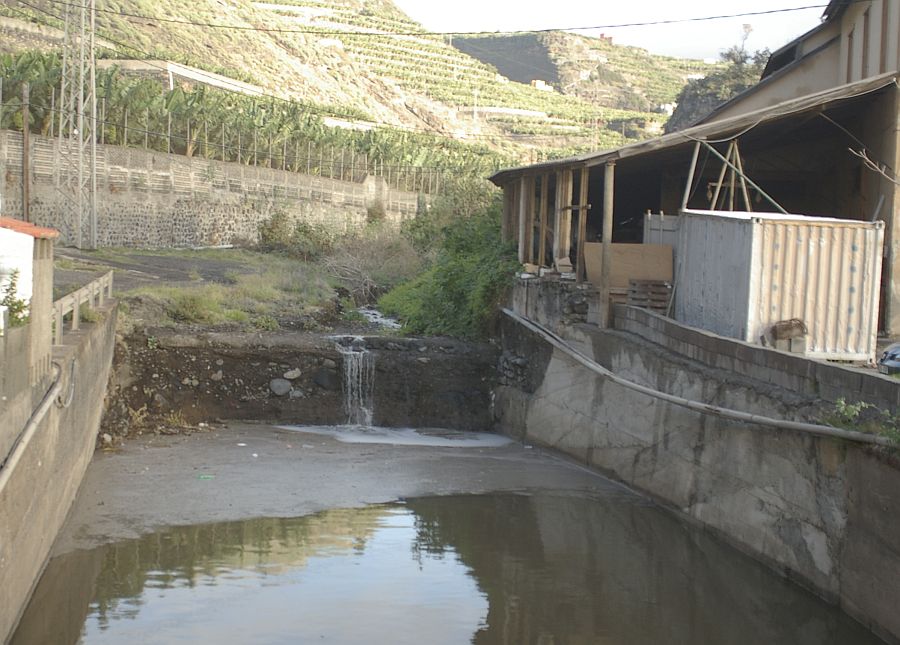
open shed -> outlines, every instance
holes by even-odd
[[[894,248],[900,240],[900,192],[895,171],[900,165],[900,86],[896,73],[881,75],[762,109],[612,150],[503,170],[490,178],[505,191],[503,233],[507,240],[518,240],[520,262],[533,272],[552,272],[581,281],[587,278],[585,252],[591,242],[609,246],[602,275],[610,276],[613,243],[638,244],[643,243],[647,213],[677,216],[681,210],[779,212],[866,222],[881,221],[885,229],[884,259],[878,295],[879,329],[891,335],[900,334],[900,247]],[[609,282],[600,278],[601,304],[608,309]]]

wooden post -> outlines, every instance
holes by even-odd
[[[105,144],[106,115],[106,101],[105,97],[101,99],[101,144]],[[60,119],[60,131],[62,128],[62,119]],[[61,104],[64,99],[61,95]]]
[[[527,237],[527,223],[528,219],[527,212],[527,192],[528,180],[524,175],[520,180],[519,185],[517,209],[518,217],[518,261],[523,264],[527,261],[526,249]]]
[[[287,164],[286,165],[287,155],[287,142],[286,137],[283,141],[282,152],[282,163],[281,168],[283,171],[286,170]]]
[[[610,285],[612,265],[611,249],[613,230],[615,161],[608,161],[605,167],[604,188],[603,225],[601,277],[599,293],[600,301],[600,315],[599,326],[604,329],[610,326]]]
[[[22,164],[22,203],[23,221],[30,222],[30,185],[31,181],[30,174],[30,87],[29,83],[25,82],[22,87],[22,99],[23,141]]]
[[[307,157],[306,170],[306,174],[309,175],[311,171],[311,142],[308,142],[307,149]]]
[[[171,154],[172,150],[171,139],[171,133],[172,125],[171,112],[167,112],[167,153]]]
[[[581,169],[578,217],[577,257],[576,262],[576,280],[579,284],[585,280],[585,253],[586,231],[587,216],[589,211],[588,200],[589,177],[590,169],[586,167]]]
[[[123,132],[122,135],[122,144],[120,145],[126,146],[128,145],[127,141],[128,119],[128,109],[127,106],[124,110]]]
[[[208,121],[204,120],[204,158],[209,158],[209,148],[208,125]]]
[[[258,129],[254,128],[253,133],[253,165],[256,166],[257,164],[257,130]]]
[[[238,130],[237,141],[237,159],[238,163],[243,163],[242,156],[242,134],[240,126]]]
[[[221,125],[221,139],[222,161],[225,162],[226,160],[226,134],[224,121]]]
[[[149,121],[150,115],[150,111],[148,107],[145,113],[144,144],[145,150],[149,149],[149,139],[150,125]]]
[[[571,248],[571,206],[573,186],[572,169],[560,170],[557,176],[556,205],[556,218],[554,234],[554,259],[557,271],[561,273],[572,273],[573,269],[569,256]]]
[[[546,239],[548,228],[547,224],[549,185],[550,174],[543,174],[541,178],[540,207],[539,215],[540,219],[540,229],[539,252],[537,263],[541,266],[546,266]]]
[[[56,100],[55,102],[56,95],[55,88],[52,88],[51,91],[50,124],[49,131],[51,138],[54,132],[55,126],[55,122]],[[0,105],[0,121],[2,121],[2,105]],[[2,80],[0,80],[0,88],[2,88]],[[2,90],[0,90],[0,97],[2,97]],[[2,98],[0,98],[0,103],[2,103]],[[102,130],[102,124],[101,127]]]

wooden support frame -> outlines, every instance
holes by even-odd
[[[569,256],[571,248],[571,207],[573,187],[573,173],[571,169],[563,169],[557,173],[556,204],[556,218],[554,234],[554,261],[557,271],[561,273],[571,273],[573,269]]]
[[[546,245],[546,241],[548,230],[548,221],[547,223],[549,190],[550,174],[541,174],[540,207],[539,212],[540,230],[539,249],[537,263],[540,266],[547,266]]]
[[[581,284],[585,279],[586,270],[585,267],[585,249],[587,218],[590,207],[588,200],[589,181],[590,169],[586,167],[581,169],[580,182],[579,186],[580,190],[578,206],[578,234],[576,239],[577,245],[576,272],[576,281]]]

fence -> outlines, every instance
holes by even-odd
[[[107,298],[112,298],[113,276],[113,270],[77,290],[53,302],[54,319],[53,340],[54,345],[61,345],[64,331],[64,321],[71,313],[69,331],[78,331],[80,324],[83,304],[90,308],[97,306],[102,306]]]
[[[121,146],[214,161],[235,162],[251,166],[274,169],[344,181],[361,182],[367,177],[383,177],[389,186],[398,190],[428,194],[437,193],[450,177],[461,174],[442,168],[385,162],[383,155],[363,153],[353,148],[320,143],[298,135],[289,139],[282,134],[267,133],[264,128],[240,128],[222,123],[175,117],[170,113],[156,114],[147,109],[136,112],[126,108],[114,117],[107,118],[107,101],[102,99],[98,102],[97,143]],[[0,124],[5,116],[20,112],[27,98],[13,95],[7,103],[2,102],[4,79],[0,77]],[[53,135],[59,126],[56,90],[53,89],[46,121],[41,129]],[[41,125],[32,121],[32,131]],[[16,85],[6,80],[8,86]]]
[[[340,233],[365,224],[369,208],[380,205],[389,221],[397,223],[417,214],[421,194],[390,188],[384,178],[368,176],[362,183],[262,167],[158,152],[107,144],[97,146],[96,167],[97,189],[96,245],[101,246],[132,246],[155,247],[216,245],[256,239],[259,225],[278,207],[295,219],[316,223]],[[73,197],[65,192],[69,172],[77,172],[67,161],[57,138],[34,135],[29,137],[29,208],[32,221],[59,229],[63,243],[74,244],[80,239],[92,239],[89,223],[81,220],[71,205]],[[6,216],[23,217],[23,138],[20,132],[0,131],[0,209]]]

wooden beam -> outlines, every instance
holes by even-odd
[[[527,227],[528,217],[528,178],[524,176],[519,180],[518,203],[518,259],[520,263],[524,264],[528,261],[528,257],[526,245],[529,236]]]
[[[540,228],[539,251],[537,262],[538,266],[547,266],[546,255],[546,240],[548,229],[548,224],[547,220],[548,210],[549,184],[550,174],[544,174],[541,176],[540,207],[539,215],[540,221]]]
[[[580,186],[580,191],[578,211],[578,232],[577,241],[576,280],[579,284],[585,280],[585,256],[586,228],[587,218],[590,206],[588,205],[589,169],[585,167],[581,169]]]
[[[615,161],[610,161],[605,165],[604,186],[604,201],[602,242],[603,246],[600,289],[600,312],[599,327],[604,328],[609,327],[610,319],[610,289],[612,258],[612,237],[613,229]]]
[[[554,234],[554,258],[556,269],[561,273],[571,273],[573,269],[569,256],[571,244],[571,208],[573,185],[572,169],[563,169],[558,173],[556,199],[556,222]]]

